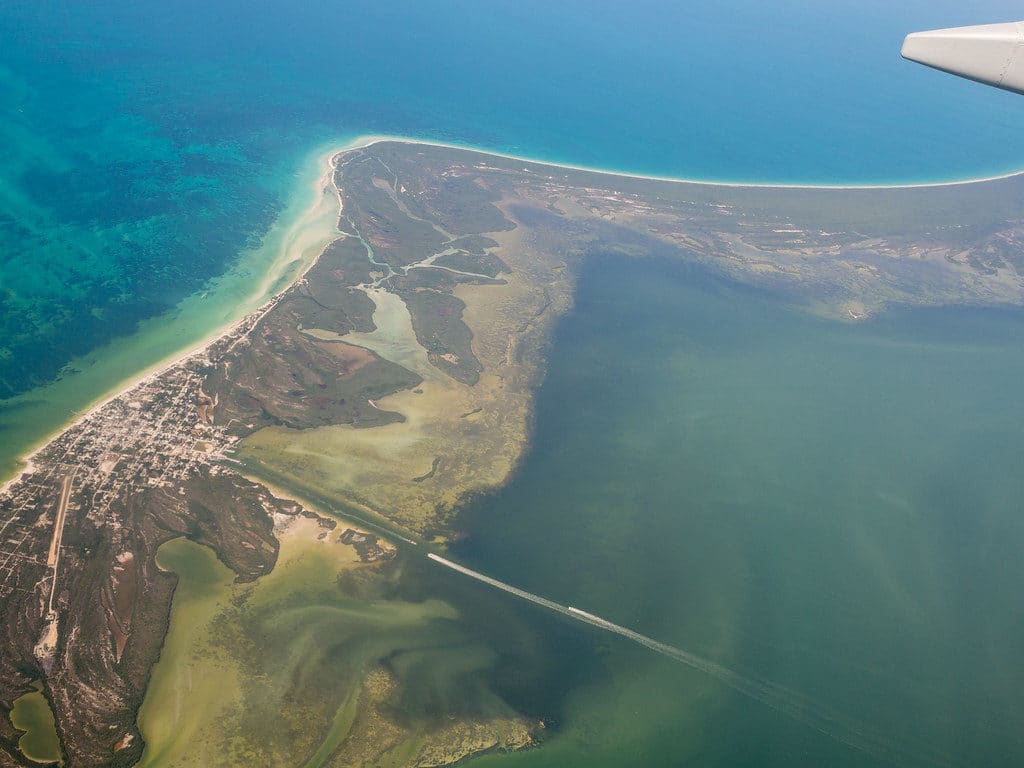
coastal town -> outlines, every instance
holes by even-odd
[[[192,478],[222,472],[217,462],[226,458],[238,439],[212,423],[217,400],[203,393],[202,384],[211,364],[208,349],[185,357],[92,409],[28,458],[25,470],[0,490],[0,531],[4,537],[0,554],[0,599],[16,591],[25,591],[25,567],[45,565],[45,574],[32,574],[27,583],[49,588],[47,616],[54,617],[53,596],[58,594],[58,575],[65,524],[69,515],[78,525],[87,524],[115,542],[124,527],[125,500],[147,488],[184,496],[184,484]],[[219,339],[217,344],[229,346],[249,333],[264,311],[247,318]]]
[[[237,439],[212,426],[209,415],[214,403],[201,392],[200,358],[191,358],[156,378],[149,379],[81,419],[75,426],[61,434],[34,456],[29,468],[7,488],[1,502],[5,516],[0,597],[18,588],[12,578],[20,569],[14,566],[25,561],[38,564],[38,539],[49,538],[52,555],[46,560],[47,572],[41,581],[49,584],[51,593],[56,594],[64,523],[68,515],[104,530],[107,536],[116,537],[124,522],[120,517],[124,499],[144,488],[173,489],[183,495],[183,482],[204,472],[218,473],[213,461],[224,458]],[[59,502],[54,505],[54,489],[60,490]]]
[[[276,552],[273,526],[301,513],[319,520],[326,536],[336,524],[306,511],[297,503],[273,497],[266,489],[243,479],[230,455],[245,431],[215,423],[219,396],[205,393],[204,384],[219,362],[230,357],[278,302],[276,298],[202,349],[176,361],[93,408],[30,457],[23,472],[0,490],[0,612],[3,616],[7,652],[0,661],[5,684],[16,690],[30,680],[25,671],[36,667],[52,688],[56,713],[91,710],[92,725],[68,721],[65,740],[76,744],[75,727],[90,731],[109,713],[107,742],[116,754],[139,746],[130,701],[140,702],[153,655],[159,649],[173,580],[152,564],[159,544],[176,536],[189,536],[213,545],[243,580],[251,580],[272,569]],[[395,549],[371,533],[348,527],[335,541],[354,548],[363,562],[379,562],[395,555]],[[86,628],[104,634],[85,643],[70,642]],[[225,516],[194,520],[198,510],[209,508]],[[18,741],[5,722],[0,739],[14,745]],[[97,688],[96,673],[110,676]]]

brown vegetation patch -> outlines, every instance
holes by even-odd
[[[534,744],[531,721],[510,714],[486,719],[454,719],[419,732],[414,741],[410,741],[408,726],[395,718],[390,705],[399,690],[399,683],[388,670],[378,666],[367,673],[359,696],[358,715],[349,734],[333,757],[331,764],[335,766],[391,764],[419,768],[454,765],[472,756],[492,751],[511,751],[527,748]]]
[[[106,613],[107,625],[113,639],[115,650],[115,661],[120,662],[131,633],[134,610],[137,597],[139,576],[135,556],[131,551],[124,551],[116,557],[111,568],[109,586],[100,593],[101,603]]]
[[[357,371],[373,362],[377,359],[375,355],[365,348],[339,341],[323,341],[316,344],[319,348],[327,352],[338,361],[338,378],[349,378]]]

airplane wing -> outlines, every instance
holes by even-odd
[[[972,26],[912,33],[906,37],[901,52],[904,58],[959,76],[1024,95],[1024,21],[1012,23]]]

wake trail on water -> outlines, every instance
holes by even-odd
[[[873,730],[865,724],[839,712],[803,694],[773,682],[742,673],[698,655],[659,641],[572,606],[567,606],[526,591],[473,570],[430,552],[426,557],[436,563],[478,581],[567,617],[628,639],[648,649],[713,677],[737,692],[770,708],[846,746],[895,765],[920,765],[953,766],[949,759],[925,745],[911,745],[904,741]]]

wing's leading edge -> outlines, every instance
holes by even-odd
[[[959,76],[1024,95],[1024,21],[1009,23],[963,27],[912,33],[906,37],[901,52],[904,58]]]

